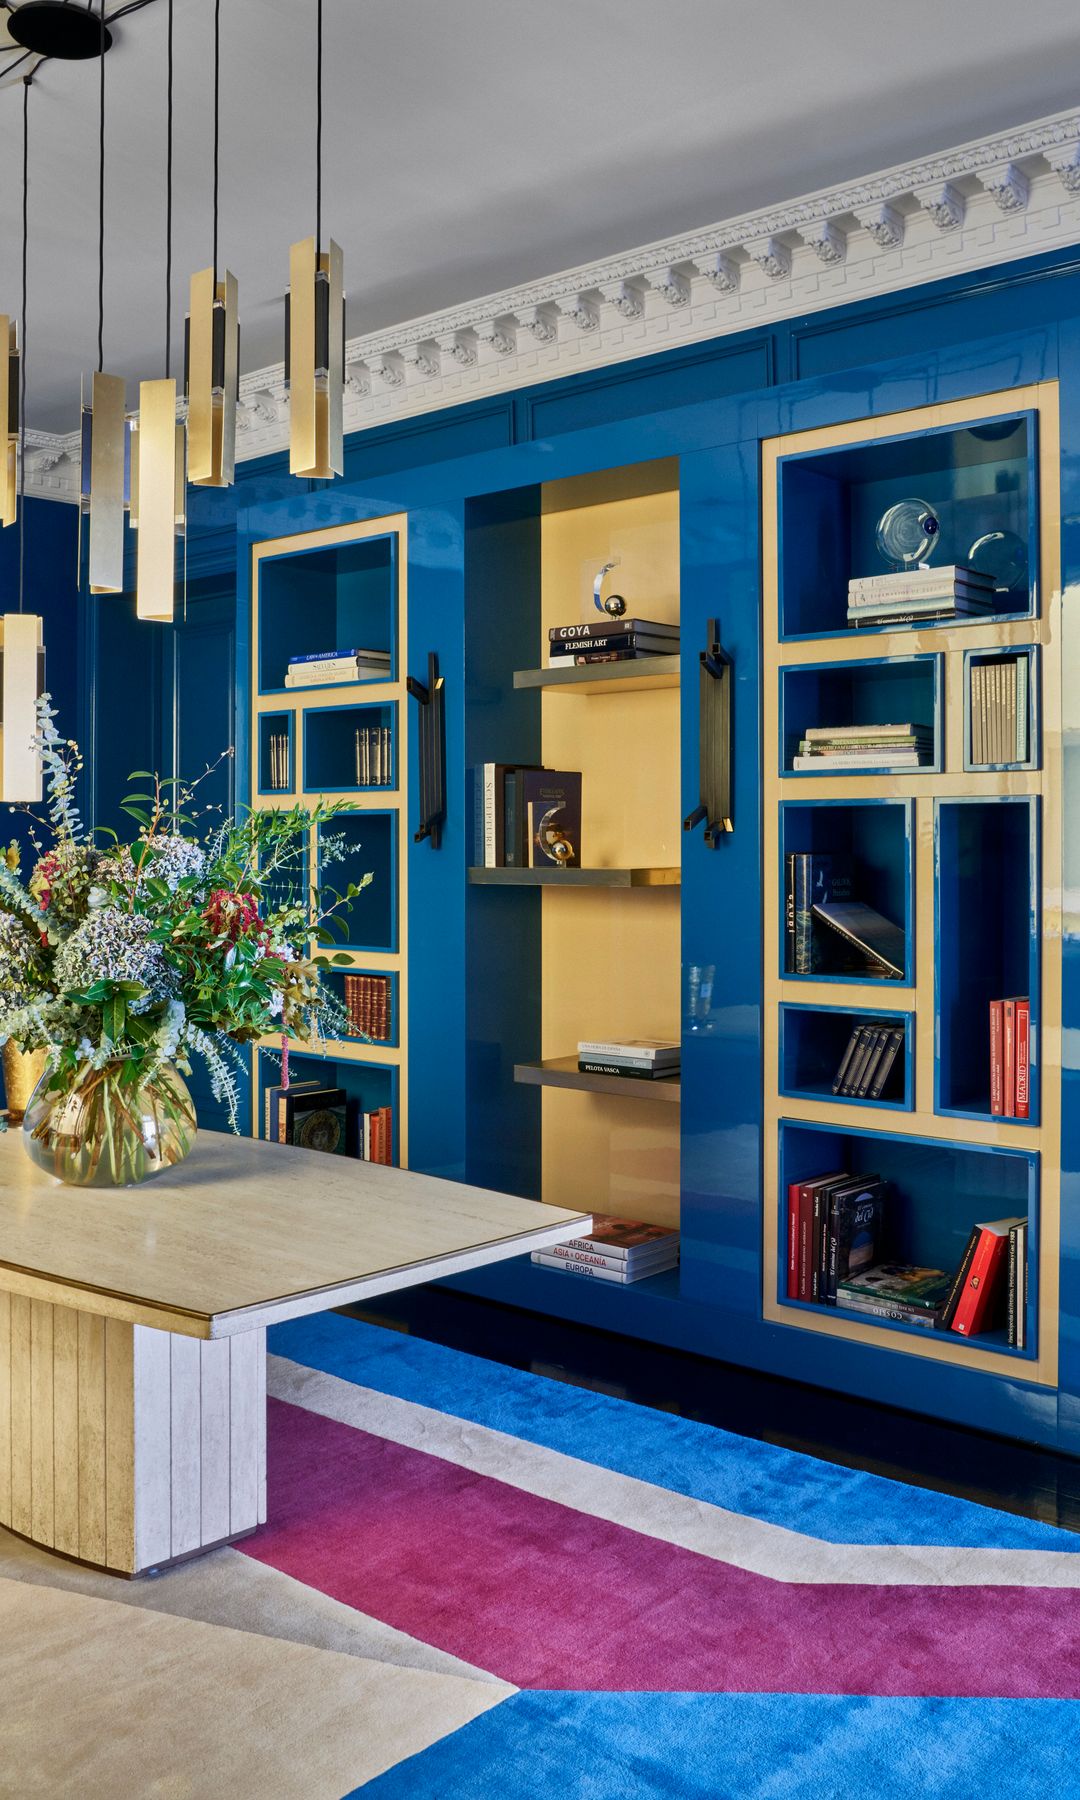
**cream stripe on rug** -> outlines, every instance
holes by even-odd
[[[1080,1556],[1068,1552],[974,1547],[835,1544],[701,1501],[466,1420],[367,1388],[280,1357],[268,1357],[268,1391],[276,1398],[566,1506],[746,1570],[786,1582],[903,1585],[972,1585],[1080,1588]],[[912,1506],[918,1505],[918,1488],[912,1488]]]

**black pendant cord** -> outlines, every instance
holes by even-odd
[[[317,0],[317,59],[316,82],[316,262],[321,252],[322,161],[322,113],[323,35],[323,0]]]
[[[103,342],[104,334],[105,229],[105,77],[106,31],[105,0],[100,1],[100,107],[99,138],[99,268],[98,291],[98,373],[104,370]]]
[[[169,378],[171,370],[172,282],[173,154],[174,0],[168,0],[167,19],[167,126],[166,195],[165,336],[165,377]]]
[[[33,75],[23,77],[23,172],[22,221],[20,383],[18,468],[19,531],[19,612],[24,610],[25,540],[25,461],[27,334],[26,328],[28,279],[28,99]]]
[[[219,173],[219,136],[220,116],[219,93],[220,51],[220,0],[215,0],[214,13],[214,50],[213,105],[214,118],[213,137],[213,270],[215,289],[217,284],[218,262]]]

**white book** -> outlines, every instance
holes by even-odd
[[[643,1268],[638,1271],[621,1272],[613,1269],[599,1268],[566,1260],[544,1252],[532,1252],[531,1261],[540,1266],[558,1270],[564,1274],[625,1284],[640,1280],[660,1271],[653,1268]]]
[[[820,726],[807,728],[804,734],[806,741],[831,740],[900,738],[932,736],[932,727],[911,723],[901,724],[880,724],[839,727]]]
[[[793,768],[798,771],[817,771],[885,767],[897,769],[916,768],[929,768],[929,763],[917,755],[882,749],[881,751],[856,754],[846,752],[835,755],[822,754],[796,755],[793,759]]]
[[[483,815],[484,837],[484,867],[496,867],[496,763],[490,762],[483,765]]]
[[[680,1057],[680,1045],[671,1041],[644,1039],[613,1041],[589,1040],[579,1042],[577,1047],[579,1057],[595,1060],[611,1061],[632,1059],[655,1063],[678,1061]]]
[[[559,1260],[601,1269],[612,1269],[624,1274],[656,1271],[660,1269],[675,1266],[678,1259],[678,1244],[674,1241],[632,1252],[624,1258],[601,1250],[581,1250],[569,1245],[553,1246],[549,1255]]]

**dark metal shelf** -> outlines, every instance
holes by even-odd
[[[468,868],[469,884],[514,887],[543,886],[625,888],[678,886],[681,882],[681,869],[677,867],[649,867],[625,869],[599,869],[487,866]]]
[[[578,1057],[572,1056],[514,1065],[514,1078],[517,1083],[589,1091],[634,1100],[664,1101],[677,1104],[680,1099],[680,1081],[678,1076],[642,1079],[582,1072],[578,1068]]]
[[[620,662],[573,665],[566,668],[545,668],[518,670],[514,674],[514,689],[538,689],[582,695],[630,691],[647,688],[660,689],[678,688],[680,681],[680,659],[678,653],[645,656]]]

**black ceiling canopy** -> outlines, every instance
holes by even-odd
[[[24,0],[18,7],[9,9],[7,23],[10,36],[27,50],[45,57],[63,60],[83,60],[100,56],[102,46],[102,24],[100,14],[72,0]],[[108,51],[112,38],[107,25],[104,29],[104,46]]]

